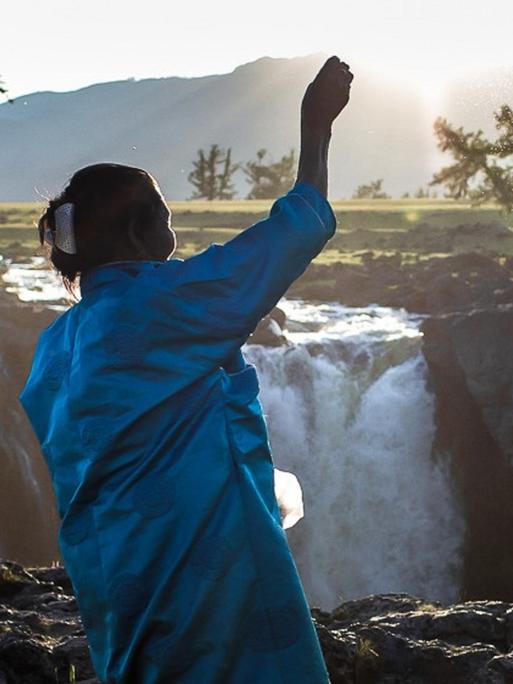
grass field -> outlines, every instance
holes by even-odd
[[[445,254],[467,251],[478,251],[492,254],[513,255],[513,215],[507,217],[491,204],[475,208],[466,203],[451,200],[417,199],[399,200],[355,200],[330,202],[338,220],[338,231],[315,261],[319,263],[359,260],[362,251],[373,250],[375,254],[401,252],[406,260],[424,258],[436,254]],[[231,201],[184,201],[168,202],[172,212],[172,223],[178,235],[178,248],[175,256],[185,258],[205,248],[212,242],[223,243],[245,228],[268,215],[272,200],[235,200]],[[35,226],[43,205],[34,203],[0,203],[0,254],[5,257],[18,258],[45,253],[38,244]],[[462,224],[488,224],[498,222],[512,227],[511,234],[495,235],[493,230],[475,228],[471,231],[458,229]]]

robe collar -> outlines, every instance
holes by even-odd
[[[123,279],[128,280],[135,278],[145,269],[152,268],[157,268],[165,264],[173,263],[175,267],[179,264],[183,263],[184,259],[174,257],[166,261],[158,260],[126,260],[106,263],[83,272],[80,277],[80,288],[81,298],[98,289]]]
[[[126,260],[106,263],[83,272],[80,277],[80,289],[81,297],[83,298],[92,292],[104,286],[117,282],[121,279],[129,279],[137,276],[144,267],[148,264],[157,264],[162,262],[157,261],[135,260]]]

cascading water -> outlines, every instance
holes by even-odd
[[[47,268],[47,258],[37,256],[20,263],[10,260],[2,260],[6,270],[2,275],[6,291],[16,294],[21,301],[28,302],[44,302],[48,306],[57,310],[63,310],[67,307],[57,303],[66,298],[67,294],[64,290],[62,283],[56,272]]]
[[[273,348],[246,344],[243,354],[259,369],[261,400],[267,418],[275,467],[295,473],[303,488],[304,518],[286,532],[310,603],[329,611],[342,600],[379,592],[399,591],[448,602],[459,598],[463,538],[465,526],[459,500],[451,481],[447,459],[431,452],[434,433],[434,398],[427,388],[427,368],[420,350],[419,318],[397,310],[373,306],[357,309],[334,304],[314,304],[283,299],[280,304],[287,314],[287,336],[291,345]],[[51,274],[39,270],[41,264],[12,264],[4,276],[9,288],[25,300],[41,301],[61,310],[63,292]],[[34,489],[33,472],[29,467],[25,474],[26,487]],[[21,468],[27,463],[24,453],[17,453]],[[21,534],[34,534],[29,528]]]
[[[305,516],[289,533],[289,540],[310,604],[329,610],[342,601],[375,592],[403,591],[447,602],[459,597],[464,520],[459,501],[451,482],[447,461],[431,455],[434,432],[434,398],[427,388],[427,368],[419,349],[421,339],[415,318],[398,311],[376,307],[352,309],[336,305],[311,306],[293,302],[281,302],[292,321],[300,319],[316,330],[288,333],[295,346],[275,348],[247,345],[244,356],[258,368],[261,385],[261,400],[268,424],[275,466],[296,473],[303,489]]]

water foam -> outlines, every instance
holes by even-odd
[[[462,547],[465,524],[459,500],[451,482],[448,459],[431,452],[434,434],[434,397],[427,387],[427,365],[419,350],[421,338],[413,318],[406,320],[403,312],[366,310],[373,325],[361,331],[363,309],[356,313],[354,330],[348,320],[337,319],[338,338],[334,341],[330,322],[327,337],[322,326],[303,343],[290,347],[270,349],[255,345],[245,347],[246,358],[257,366],[261,383],[261,399],[268,424],[275,466],[296,473],[303,489],[305,516],[289,533],[289,540],[310,604],[329,610],[343,600],[378,592],[403,591],[446,602],[458,599],[462,564]]]

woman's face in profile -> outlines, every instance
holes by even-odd
[[[176,246],[176,235],[171,226],[171,212],[162,196],[162,216],[160,221],[156,224],[155,229],[149,236],[149,249],[151,253],[156,255],[152,258],[159,260],[166,260],[170,258],[175,250]]]
[[[128,258],[138,258],[164,261],[170,258],[176,247],[176,235],[171,226],[171,212],[156,181],[152,178],[154,188],[159,198],[157,215],[151,227],[145,226],[138,226],[136,220],[134,226],[135,230],[128,230],[128,237],[129,243],[128,250],[131,254],[127,254]],[[121,247],[121,251],[125,252],[125,247]]]

